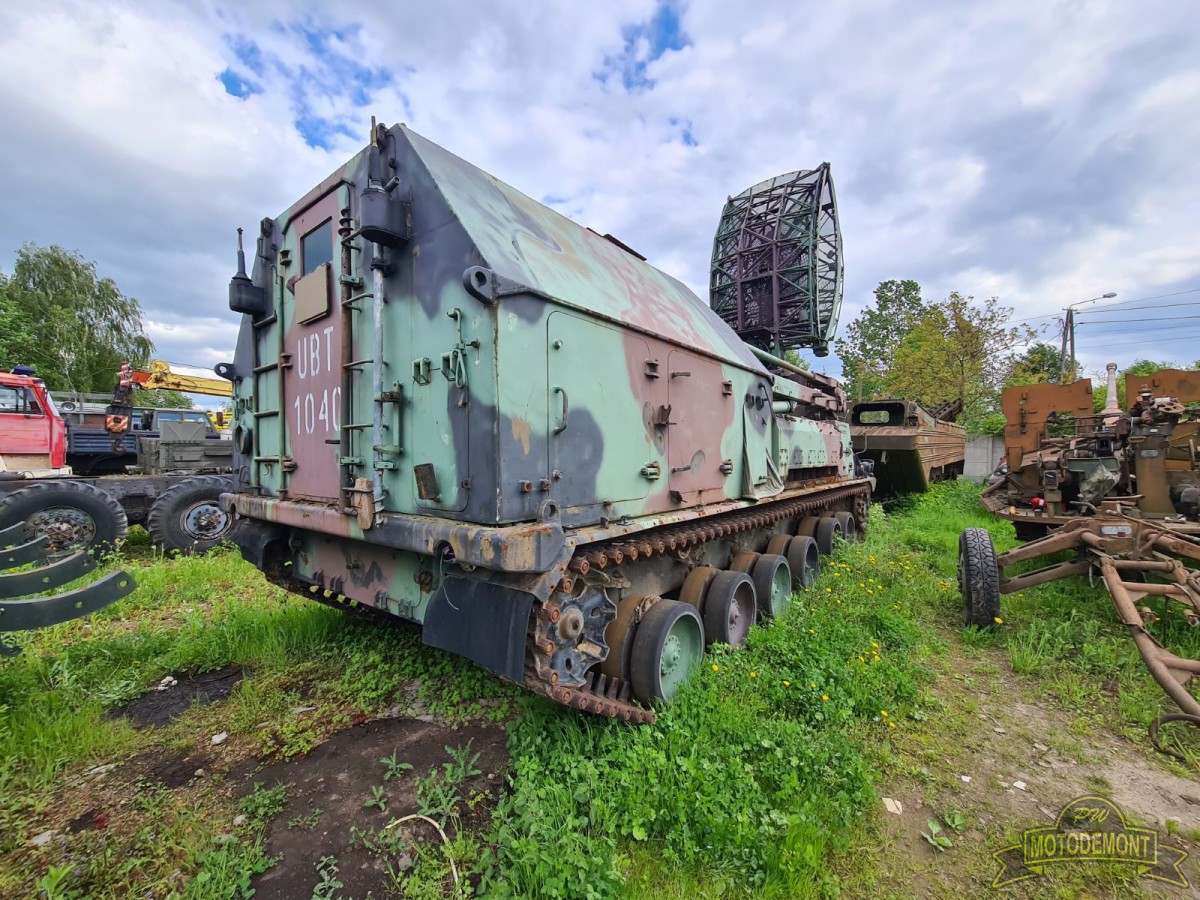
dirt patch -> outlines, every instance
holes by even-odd
[[[143,727],[160,727],[169,723],[194,705],[206,705],[225,699],[243,678],[243,671],[238,667],[232,666],[201,674],[179,676],[173,685],[152,688],[133,700],[112,709],[107,715],[111,718],[129,717],[136,724]]]
[[[880,838],[892,860],[904,857],[915,896],[960,897],[964,884],[981,893],[990,891],[996,865],[990,856],[1021,829],[1053,824],[1061,808],[1076,797],[1093,794],[1110,797],[1132,820],[1158,830],[1161,842],[1195,853],[1195,845],[1183,835],[1200,828],[1200,782],[1168,772],[1163,762],[1107,731],[1077,737],[1066,729],[1066,714],[1023,696],[1000,651],[964,653],[960,647],[946,663],[951,670],[932,689],[957,716],[944,717],[940,743],[920,749],[923,778],[881,784],[881,794],[901,802],[903,813],[883,812]],[[949,852],[937,852],[924,837],[930,818],[937,818],[953,844]],[[1199,897],[1200,872],[1190,858],[1183,867],[1193,886],[1185,891],[1170,889],[1171,894]],[[944,824],[957,813],[964,817],[961,835]],[[1143,878],[1138,887],[1153,894],[1166,888]],[[1042,877],[1053,885],[1054,872]]]
[[[268,856],[283,855],[279,863],[253,880],[256,900],[285,900],[312,896],[314,886],[320,882],[316,864],[326,856],[336,860],[340,896],[384,896],[392,882],[388,867],[398,872],[409,866],[414,855],[413,841],[435,847],[440,841],[432,827],[420,825],[387,831],[386,826],[395,819],[419,811],[418,784],[436,768],[440,784],[449,790],[444,765],[453,761],[445,748],[469,748],[467,759],[479,754],[472,767],[480,772],[452,786],[457,799],[460,830],[476,832],[484,827],[501,790],[507,765],[506,734],[498,727],[476,725],[455,730],[436,724],[412,719],[388,719],[357,726],[339,734],[314,749],[306,758],[277,763],[245,776],[243,794],[250,795],[257,783],[267,790],[280,784],[287,785],[285,806],[268,827],[264,851]],[[381,790],[387,810],[366,806]],[[395,766],[384,765],[382,758],[395,759]],[[395,777],[385,778],[391,768]]]

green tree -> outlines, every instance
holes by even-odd
[[[51,390],[89,391],[110,392],[121,360],[128,360],[136,367],[147,365],[153,346],[142,327],[142,311],[137,299],[125,296],[111,278],[100,278],[93,263],[59,246],[41,247],[27,242],[18,252],[12,275],[5,280],[0,303],[0,331],[16,330],[17,336],[0,343],[4,356],[3,365],[25,363],[34,365]]]
[[[1059,382],[1062,370],[1062,355],[1060,349],[1043,342],[1037,342],[1028,347],[1022,355],[1017,358],[1006,381],[1008,385],[1015,385]]]
[[[836,350],[843,364],[843,377],[848,395],[852,400],[877,398],[892,393],[891,379],[895,371],[895,352],[902,342],[922,320],[929,308],[922,299],[920,286],[915,280],[888,280],[880,283],[874,292],[875,300],[847,327],[845,337],[836,341]]]
[[[176,408],[189,409],[194,408],[194,403],[189,397],[177,391],[155,390],[146,390],[139,388],[135,388],[132,397],[132,404],[136,407],[147,408],[178,409]]]
[[[890,388],[892,393],[918,402],[926,406],[949,400],[961,399],[964,411],[959,421],[970,430],[989,430],[995,428],[1000,392],[1013,369],[1016,349],[1031,340],[1035,334],[1028,327],[1010,325],[1013,309],[1004,306],[994,297],[979,302],[953,291],[944,302],[932,305],[895,350]]]

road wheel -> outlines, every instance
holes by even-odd
[[[743,572],[749,574],[752,570],[760,555],[754,551],[746,550],[736,550],[732,558],[729,566],[729,570]]]
[[[704,628],[698,613],[692,606],[677,601],[663,600],[654,605],[646,612],[637,628],[634,638],[630,664],[630,673],[634,695],[645,704],[660,701],[671,702],[685,682],[700,665],[704,648]]]
[[[792,589],[792,575],[785,556],[762,554],[755,563],[751,575],[756,590],[758,613],[763,620],[773,619],[781,615],[790,600]]]
[[[786,555],[787,547],[792,537],[785,533],[776,533],[771,536],[764,552],[777,555]]]
[[[714,577],[708,589],[703,615],[706,644],[725,643],[735,647],[739,646],[744,642],[755,619],[757,603],[755,587],[752,578],[743,572],[722,571]]]
[[[789,543],[785,555],[795,583],[799,587],[806,588],[811,587],[819,575],[819,553],[815,541],[812,537],[796,536]]]
[[[799,536],[815,537],[817,527],[820,521],[820,517],[809,516],[801,519],[797,528],[796,534]]]
[[[219,495],[232,489],[229,479],[217,476],[194,476],[168,489],[154,501],[147,517],[147,527],[155,543],[166,550],[175,550],[185,553],[204,554],[229,538],[234,528],[234,517],[220,508]]]
[[[703,615],[705,601],[710,584],[720,570],[710,566],[698,566],[689,573],[681,587],[679,599],[697,609]]]
[[[819,519],[817,524],[815,538],[819,552],[823,555],[829,555],[833,553],[837,537],[843,536],[842,523],[838,518],[830,516]]]
[[[965,625],[974,625],[981,628],[993,628],[1000,613],[999,569],[993,543],[990,534],[983,528],[968,528],[961,533],[959,544],[958,577],[960,591],[963,597],[963,620]]]
[[[81,550],[112,550],[128,535],[128,522],[124,510],[112,496],[95,486],[82,482],[64,480],[41,482],[12,492],[0,497],[0,530],[24,521],[24,537],[27,542],[43,536],[47,538],[47,558],[53,559]]]
[[[651,604],[661,602],[656,597],[640,594],[628,594],[618,604],[616,617],[606,626],[605,639],[609,649],[608,655],[601,663],[601,672],[610,678],[630,679],[630,664],[635,633],[642,615]]]
[[[841,523],[843,536],[848,542],[854,542],[858,541],[857,524],[856,519],[852,513],[847,511],[838,511],[833,516]]]

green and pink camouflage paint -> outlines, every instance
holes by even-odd
[[[759,598],[760,611],[774,612],[790,592],[782,551],[793,533],[795,579],[814,561],[805,544],[863,524],[872,481],[856,474],[841,390],[831,379],[786,371],[746,344],[702,299],[615,240],[580,226],[402,126],[373,128],[371,144],[276,219],[263,219],[249,276],[240,260],[229,303],[243,318],[234,361],[217,369],[234,383],[234,431],[240,487],[222,501],[242,519],[237,539],[245,556],[278,584],[325,602],[352,603],[421,623],[426,643],[467,656],[495,673],[574,707],[636,721],[652,719],[651,702],[669,697],[699,660],[705,630],[741,639],[756,611],[743,586],[716,599],[683,584],[696,569],[728,569],[737,552],[773,549],[751,580],[784,596]]]

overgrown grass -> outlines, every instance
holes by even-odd
[[[28,842],[73,795],[67,781],[88,766],[159,748],[188,749],[217,729],[250,743],[259,757],[291,758],[355,721],[399,712],[509,721],[510,783],[485,833],[455,837],[452,853],[485,894],[525,897],[800,897],[837,893],[848,856],[874,820],[879,782],[904,763],[893,748],[896,735],[935,731],[946,712],[930,693],[931,666],[946,652],[945,626],[951,626],[963,653],[1007,651],[1015,672],[1040,684],[1065,710],[1077,712],[1079,733],[1107,722],[1144,744],[1144,726],[1166,703],[1115,620],[1103,591],[1077,579],[1004,598],[1004,626],[994,631],[961,630],[955,568],[958,535],[964,526],[988,527],[1001,551],[1013,545],[1011,527],[984,514],[973,485],[951,484],[883,511],[874,509],[868,541],[842,547],[811,590],[798,594],[780,622],[755,629],[742,653],[713,652],[680,699],[651,726],[637,727],[580,714],[524,694],[459,658],[425,648],[415,628],[383,626],[275,590],[230,551],[203,558],[125,558],[140,583],[135,594],[98,615],[24,636],[24,655],[0,664],[0,896],[32,895],[36,879],[54,875],[63,889],[103,895],[241,896],[252,873],[269,864],[262,851],[262,815],[232,833],[236,802],[214,785],[171,793],[142,787],[129,822],[106,833],[88,830],[34,851]],[[243,666],[248,675],[223,705],[187,711],[175,724],[149,734],[104,714],[164,677],[232,665]],[[445,854],[428,853],[403,883],[410,893],[440,896]],[[1180,651],[1200,655],[1199,635],[1189,632]],[[294,716],[296,706],[315,706],[313,715]]]

